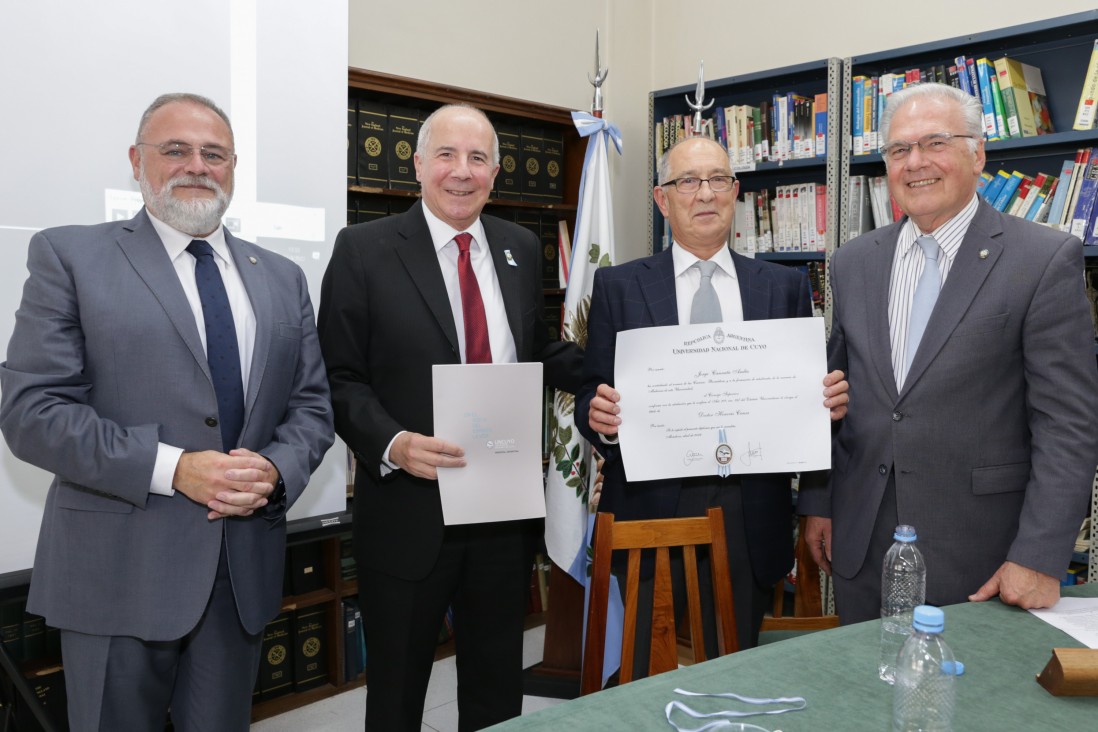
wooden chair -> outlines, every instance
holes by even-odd
[[[690,632],[695,663],[706,660],[703,639],[702,616],[695,546],[708,545],[717,623],[718,654],[723,655],[739,650],[722,509],[710,507],[706,517],[615,522],[613,514],[601,513],[597,515],[586,638],[581,685],[581,696],[601,690],[607,609],[610,589],[611,557],[614,550],[628,550],[620,683],[632,681],[641,557],[641,549],[656,549],[653,598],[649,676],[678,667],[674,604],[672,595],[669,547],[682,547]]]
[[[760,633],[760,643],[767,642],[763,635],[769,631],[786,631],[807,632],[837,627],[839,623],[838,615],[825,615],[823,609],[823,600],[819,583],[820,568],[813,558],[804,538],[806,522],[806,518],[801,516],[795,550],[797,577],[794,593],[794,611],[792,616],[784,616],[784,578],[775,586],[772,616],[764,618]]]

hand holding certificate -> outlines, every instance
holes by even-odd
[[[445,525],[545,517],[541,453],[542,387],[542,365],[538,363],[515,364],[433,365],[434,432],[437,436],[464,448],[466,465],[459,468],[438,468],[438,480]]]
[[[697,476],[806,471],[830,468],[830,420],[828,410],[821,405],[821,379],[827,371],[823,322],[821,318],[797,318],[745,322],[644,328],[617,333],[614,386],[621,395],[619,437],[626,475],[630,481]]]

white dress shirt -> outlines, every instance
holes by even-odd
[[[223,228],[219,226],[216,231],[202,239],[210,244],[215,254],[214,259],[219,268],[233,316],[240,356],[243,392],[247,394],[249,373],[253,355],[256,327],[255,315],[239,272],[228,249]],[[204,351],[206,347],[205,322],[195,277],[196,259],[185,250],[196,237],[180,232],[147,212],[154,228],[158,234],[172,263],[192,311]],[[172,484],[175,471],[184,449],[159,442],[150,489],[151,494],[174,495]]]
[[[478,217],[466,231],[473,239],[470,248],[470,260],[476,276],[484,306],[493,363],[517,363],[517,348],[508,321],[501,289],[482,223]],[[464,320],[460,284],[458,277],[458,248],[454,237],[463,232],[453,228],[433,214],[424,204],[422,210],[427,223],[446,287],[456,330],[462,364],[466,362]],[[400,468],[389,459],[393,443],[403,430],[393,436],[382,457],[381,475]]]
[[[710,260],[718,265],[714,272],[711,281],[719,300],[723,322],[738,322],[743,320],[743,309],[735,266],[728,248],[723,246]],[[678,316],[678,324],[689,324],[693,300],[701,281],[701,275],[699,269],[692,266],[700,259],[675,242],[672,247]]]

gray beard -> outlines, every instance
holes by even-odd
[[[146,177],[142,166],[140,173],[139,184],[146,206],[158,218],[170,226],[190,236],[199,237],[208,235],[219,227],[223,216],[229,205],[231,198],[216,182],[208,178],[192,176],[181,176],[167,181],[159,193],[155,192]],[[215,198],[183,200],[172,196],[172,190],[179,185],[203,185],[216,193]]]

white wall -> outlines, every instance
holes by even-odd
[[[579,109],[590,108],[590,87],[585,76],[593,67],[594,28],[602,28],[602,56],[611,71],[605,86],[607,118],[620,126],[625,140],[623,159],[613,166],[618,261],[648,253],[647,222],[652,181],[647,156],[648,91],[694,83],[699,59],[705,61],[706,78],[713,79],[836,56],[845,58],[1093,9],[1093,0],[1047,0],[1040,2],[963,3],[956,0],[925,0],[915,5],[894,0],[861,8],[833,0],[783,0],[779,18],[786,28],[778,34],[773,29],[776,14],[764,9],[765,18],[744,19],[741,2],[723,2],[700,5],[644,0],[419,0],[384,4],[369,0],[350,0],[349,65]]]

